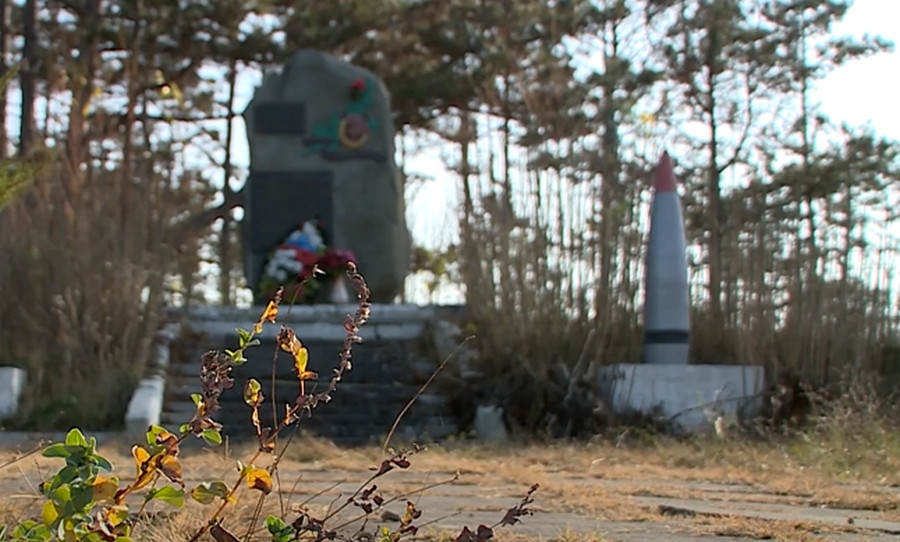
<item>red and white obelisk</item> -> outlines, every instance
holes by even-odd
[[[645,266],[644,340],[644,356],[646,364],[688,364],[690,331],[690,310],[688,284],[685,227],[680,199],[676,190],[677,184],[672,161],[667,152],[660,159],[655,174],[651,209],[650,228]]]

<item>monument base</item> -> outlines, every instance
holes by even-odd
[[[601,386],[607,393],[615,413],[639,412],[645,414],[657,414],[668,418],[675,432],[692,433],[712,430],[716,417],[729,417],[752,418],[759,415],[762,405],[762,395],[765,385],[764,368],[759,366],[618,364],[604,367],[600,373]]]

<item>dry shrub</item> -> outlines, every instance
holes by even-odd
[[[76,425],[89,429],[100,427],[108,429],[121,424],[128,396],[145,368],[154,333],[160,322],[163,279],[169,257],[164,245],[165,223],[171,218],[163,182],[155,176],[139,180],[100,168],[85,176],[76,193],[71,190],[72,175],[58,162],[45,168],[30,193],[0,213],[0,330],[0,342],[5,362],[28,370],[28,383],[20,419],[7,421],[7,426],[60,430]]]
[[[591,323],[585,314],[585,292],[569,290],[565,283],[565,270],[548,262],[545,236],[539,227],[529,228],[518,227],[511,231],[505,224],[474,218],[466,227],[468,237],[464,239],[463,274],[467,295],[470,321],[468,329],[477,337],[473,344],[479,355],[476,369],[482,377],[459,388],[463,395],[460,402],[471,407],[487,403],[501,405],[511,425],[533,434],[543,431],[554,414],[565,416],[557,407],[563,403],[572,369],[584,347]],[[462,412],[464,419],[474,413]]]
[[[877,379],[865,374],[845,377],[836,392],[815,394],[815,414],[810,423],[798,436],[789,448],[790,455],[802,464],[824,469],[841,478],[876,482],[888,475],[891,479],[900,469],[900,421],[897,403],[879,395]]]

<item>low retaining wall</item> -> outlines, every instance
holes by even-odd
[[[19,401],[21,395],[26,384],[27,374],[25,370],[17,367],[0,367],[0,420],[13,417],[17,414]]]
[[[125,435],[127,439],[142,442],[149,425],[159,425],[164,402],[166,374],[170,359],[170,344],[178,334],[180,326],[175,323],[157,332],[154,348],[154,355],[148,366],[147,376],[140,381],[131,398],[125,416]]]

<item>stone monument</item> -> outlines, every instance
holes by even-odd
[[[318,220],[328,234],[329,247],[352,250],[370,287],[372,302],[390,303],[401,293],[409,266],[411,239],[406,225],[403,188],[395,161],[394,132],[388,94],[382,81],[369,71],[321,52],[305,49],[293,55],[280,73],[267,76],[244,112],[250,153],[250,173],[246,190],[244,232],[245,275],[249,286],[255,290],[259,282],[262,269],[271,252],[291,230],[307,220]]]

